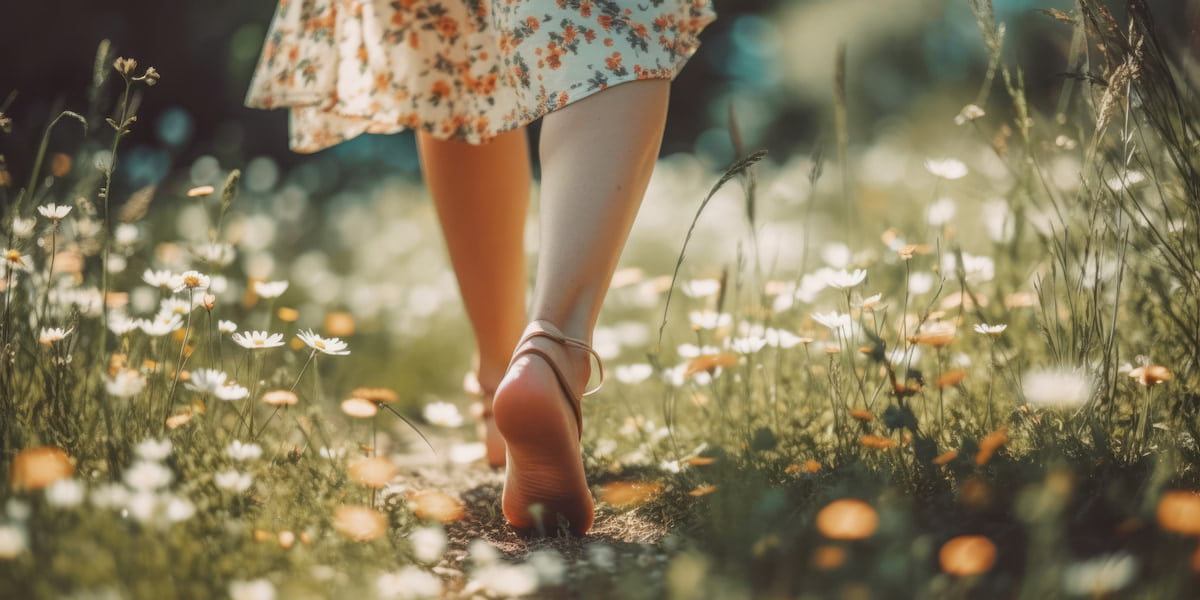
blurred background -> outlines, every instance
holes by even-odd
[[[63,107],[83,111],[97,44],[109,38],[115,53],[156,67],[162,74],[161,83],[145,95],[138,112],[139,121],[125,148],[124,184],[134,189],[163,179],[201,159],[226,169],[256,164],[282,173],[305,163],[323,172],[317,185],[337,188],[340,179],[361,171],[416,173],[417,160],[413,135],[365,136],[314,156],[297,155],[286,149],[287,113],[246,109],[241,104],[276,3],[272,1],[43,0],[8,3],[0,20],[0,98],[18,92],[6,113],[15,120],[13,133],[0,139],[12,172],[21,174],[48,116]],[[778,162],[797,152],[806,153],[831,133],[835,52],[839,43],[845,43],[851,143],[865,143],[881,128],[935,111],[952,115],[977,93],[984,68],[984,50],[968,0],[715,0],[720,18],[702,34],[703,47],[677,80],[663,154],[693,152],[712,165],[725,165],[734,157],[728,134],[729,107],[735,108],[748,147],[767,147]],[[1071,9],[1072,0],[995,0],[996,17],[1017,34],[1007,47],[1021,59],[1032,96],[1051,103],[1063,69],[1070,29],[1034,9]],[[1153,0],[1160,22],[1182,49],[1196,41],[1197,3],[1193,0]]]

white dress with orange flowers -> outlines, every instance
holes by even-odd
[[[366,132],[385,133],[421,128],[437,137],[479,143],[611,85],[637,79],[674,77],[698,48],[697,34],[716,17],[709,0],[279,0],[245,103],[254,108],[290,107],[290,147],[297,152],[314,152]]]

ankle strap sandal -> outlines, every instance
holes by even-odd
[[[582,430],[581,398],[593,395],[601,389],[605,379],[602,359],[596,351],[584,341],[566,336],[551,322],[544,320],[534,320],[528,325],[524,334],[518,343],[509,367],[520,357],[527,354],[533,354],[543,359],[553,371],[560,386],[570,400],[580,434]],[[597,366],[599,381],[595,387],[578,395],[572,388],[570,380],[562,370],[553,356],[530,343],[534,338],[544,337],[566,347],[585,351],[590,355],[589,360],[594,358]]]

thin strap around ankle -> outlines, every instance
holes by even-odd
[[[602,359],[592,347],[584,341],[566,336],[551,322],[544,320],[533,320],[529,326],[535,328],[526,332],[517,345],[517,355],[513,355],[514,360],[521,352],[522,346],[535,337],[544,337],[566,346],[582,350],[590,354],[589,360],[594,358],[598,368],[599,381],[595,388],[586,391],[581,394],[582,397],[590,396],[596,393],[602,388],[605,378]]]

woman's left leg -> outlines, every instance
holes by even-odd
[[[525,323],[527,274],[524,249],[524,228],[531,185],[531,168],[525,127],[500,134],[492,141],[479,145],[437,139],[425,132],[419,132],[417,137],[423,175],[432,195],[466,311],[474,332],[478,353],[477,378],[486,396],[495,391],[504,373]],[[493,425],[487,436],[488,463],[501,466],[504,461],[504,444]]]

